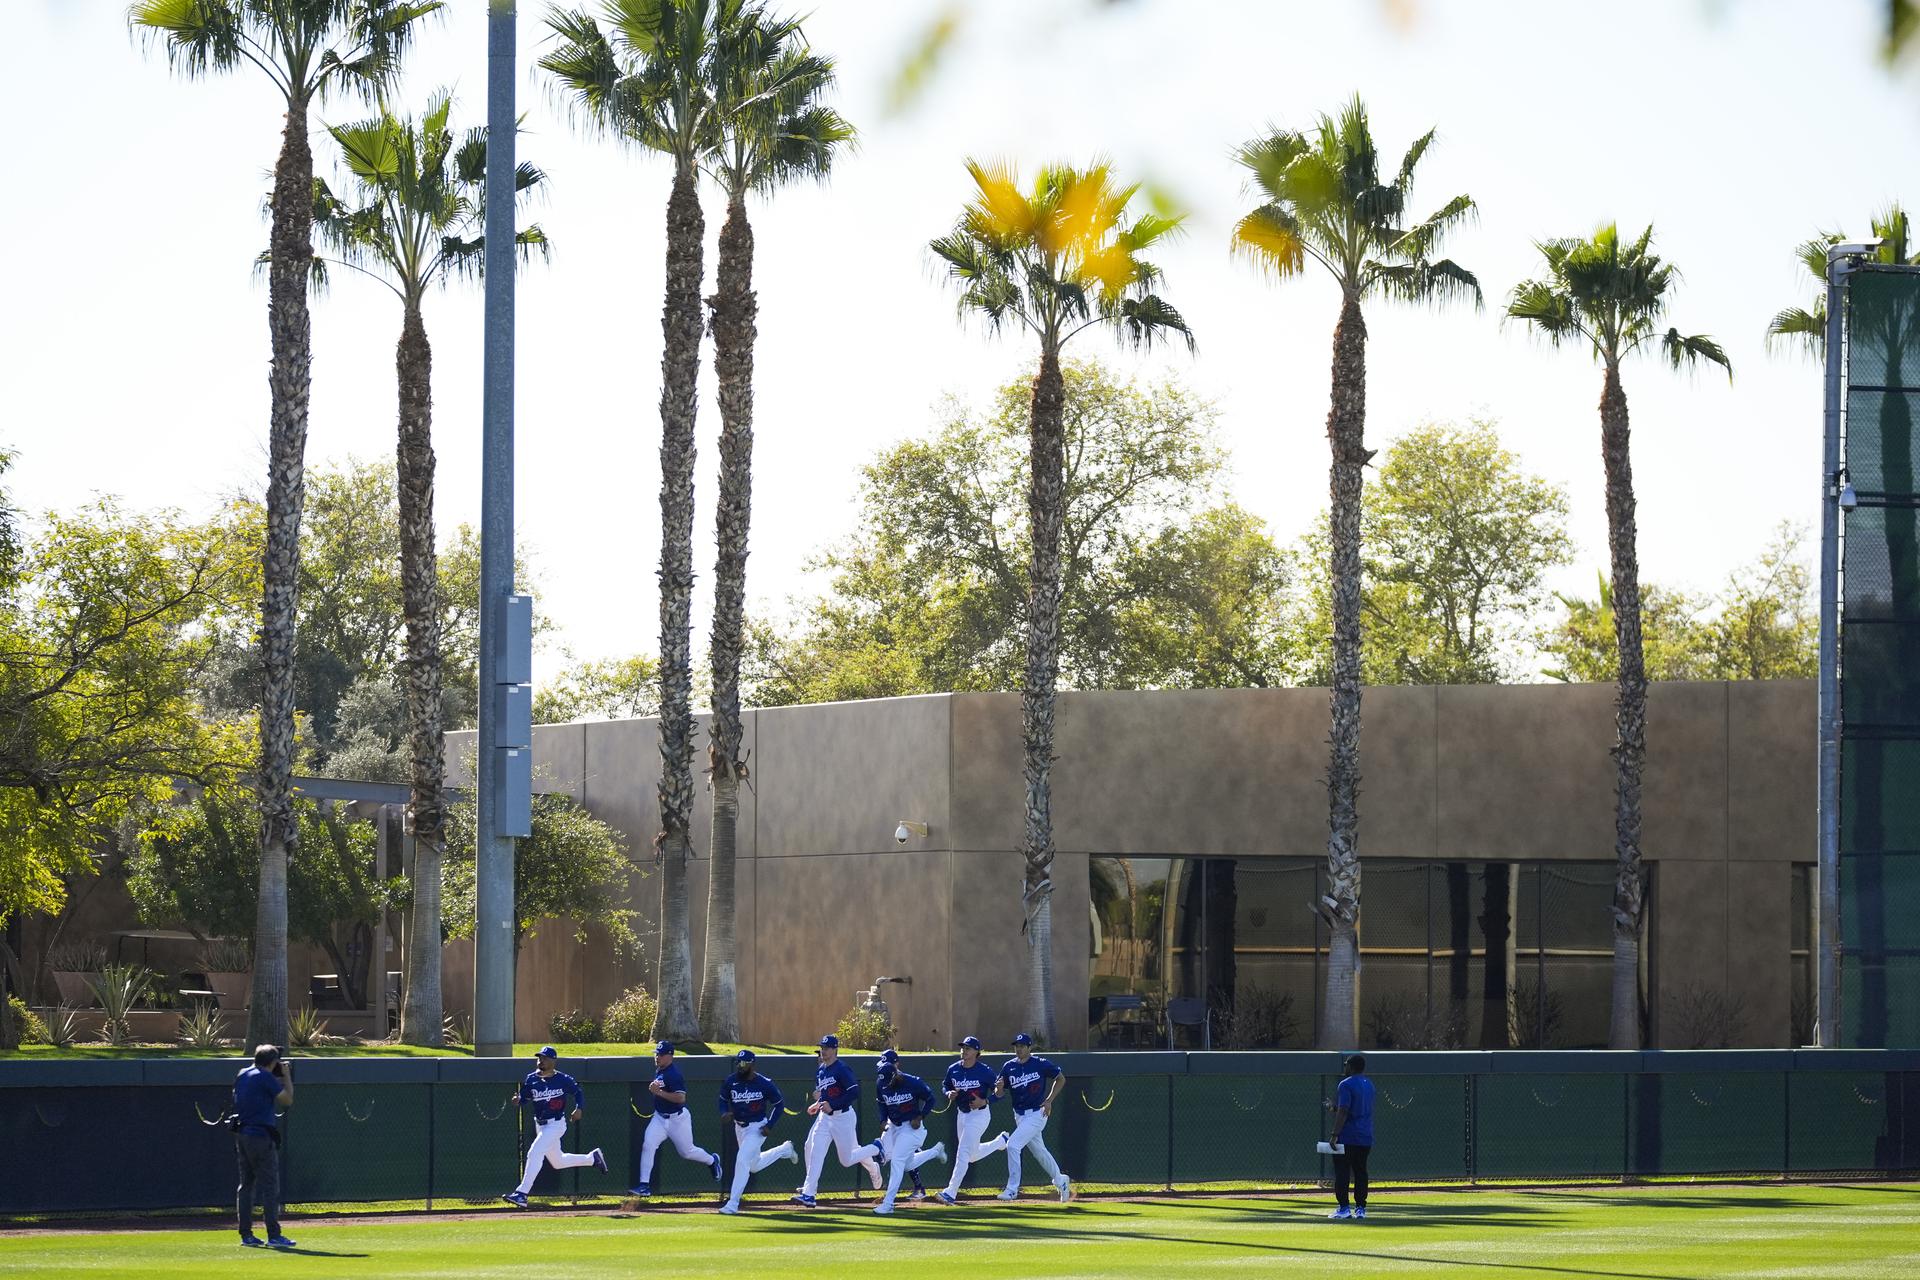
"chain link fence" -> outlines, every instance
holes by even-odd
[[[1920,1169],[1920,1052],[1819,1052],[1376,1054],[1375,1181],[1425,1184],[1730,1176],[1888,1175]],[[1083,1190],[1178,1191],[1312,1185],[1331,1177],[1326,1159],[1314,1153],[1338,1077],[1337,1054],[1117,1053],[1058,1055],[1068,1077],[1043,1139]],[[230,1206],[234,1181],[232,1140],[217,1122],[229,1101],[234,1061],[0,1063],[0,1144],[29,1175],[0,1181],[0,1216]],[[531,1131],[511,1099],[519,1063],[471,1060],[296,1060],[296,1102],[283,1119],[283,1193],[288,1204],[378,1204],[454,1208],[493,1203],[518,1181]],[[583,1081],[588,1106],[566,1135],[568,1150],[603,1149],[610,1171],[542,1169],[532,1194],[565,1201],[621,1196],[634,1181],[650,1104],[648,1059],[586,1059],[563,1064]],[[696,1143],[733,1163],[732,1136],[712,1101],[727,1063],[684,1058]],[[679,1158],[669,1143],[659,1150],[652,1181],[660,1196],[712,1196],[709,1170]],[[811,1059],[761,1058],[797,1110],[812,1081]],[[824,1194],[871,1196],[865,1174],[828,1158]],[[978,1193],[998,1189],[1007,1167],[997,1154],[973,1167],[964,1185]],[[779,1164],[759,1177],[755,1192],[786,1196],[800,1173]],[[954,1115],[946,1106],[932,1118],[932,1137],[954,1145]],[[803,1144],[809,1117],[786,1117],[774,1135]],[[937,1080],[946,1059],[908,1056],[907,1069]],[[1011,1126],[1010,1109],[997,1102],[989,1135]],[[930,1189],[944,1185],[947,1165],[922,1171]],[[1035,1161],[1024,1161],[1025,1183],[1045,1184]],[[877,1132],[870,1109],[862,1117],[862,1136]]]

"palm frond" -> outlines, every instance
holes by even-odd
[[[1280,204],[1268,204],[1255,209],[1246,215],[1236,224],[1230,246],[1233,255],[1247,257],[1276,278],[1286,278],[1302,271],[1306,258],[1305,240],[1298,220]]]
[[[1782,345],[1800,348],[1807,354],[1817,358],[1824,354],[1827,323],[1824,297],[1817,302],[1814,310],[1798,307],[1792,307],[1781,310],[1770,320],[1766,333],[1766,342],[1770,351]]]
[[[1730,360],[1721,346],[1707,335],[1681,335],[1678,330],[1669,328],[1662,339],[1663,349],[1670,365],[1676,369],[1709,363],[1722,367],[1731,382],[1732,372]]]

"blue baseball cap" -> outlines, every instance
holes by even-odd
[[[879,1056],[880,1060],[887,1063],[893,1063],[897,1064],[899,1056],[896,1050],[892,1048],[887,1048],[881,1052]]]
[[[977,1037],[969,1035],[963,1038],[959,1043],[959,1047],[978,1051],[982,1049],[982,1043]]]
[[[898,1065],[895,1060],[882,1057],[876,1068],[876,1077],[884,1079],[898,1071]]]
[[[1015,1035],[1012,1040],[1013,1045],[1018,1045],[1030,1046],[1034,1043],[1032,1036],[1027,1033],[1022,1032]]]
[[[751,1049],[742,1048],[734,1056],[735,1062],[746,1062],[753,1061],[757,1058],[755,1054]]]
[[[675,1047],[672,1042],[663,1040],[657,1043],[654,1050],[655,1056],[666,1055],[670,1055],[675,1053]]]
[[[558,1055],[557,1051],[553,1046],[549,1045],[542,1048],[537,1052],[536,1057],[545,1058],[557,1059]]]
[[[818,1048],[839,1048],[839,1042],[836,1035],[830,1033],[822,1036],[818,1042]]]

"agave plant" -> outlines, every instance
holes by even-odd
[[[289,1012],[289,1045],[296,1048],[311,1048],[327,1042],[330,1038],[327,1031],[328,1023],[321,1018],[316,1010],[309,1006]]]
[[[194,1049],[217,1049],[224,1044],[224,1021],[214,1004],[206,1001],[195,1001],[191,1011],[180,1016],[177,1038],[182,1045]]]
[[[69,1048],[78,1040],[80,1027],[77,1011],[67,1005],[61,1004],[50,1011],[45,1019],[47,1044],[55,1048]]]
[[[141,966],[107,965],[98,978],[88,983],[104,1015],[101,1037],[108,1045],[123,1046],[132,1042],[132,1035],[129,1014],[149,993],[154,977],[151,971]]]
[[[199,955],[199,966],[204,973],[244,973],[251,971],[252,961],[250,949],[245,941],[237,939],[213,939],[203,946]]]

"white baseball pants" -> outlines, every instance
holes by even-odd
[[[778,1160],[794,1154],[791,1142],[786,1141],[771,1149],[762,1150],[766,1121],[758,1121],[747,1124],[734,1123],[738,1148],[735,1171],[730,1195],[727,1204],[731,1207],[737,1209],[751,1176]]]
[[[1031,1153],[1048,1175],[1049,1180],[1057,1184],[1062,1173],[1055,1159],[1045,1146],[1042,1136],[1048,1118],[1045,1112],[1036,1109],[1017,1116],[1014,1128],[1006,1137],[1006,1148],[1008,1167],[1007,1189],[1017,1192],[1021,1184],[1021,1158],[1023,1150]]]
[[[536,1125],[535,1135],[529,1145],[523,1177],[517,1189],[522,1196],[531,1191],[543,1160],[557,1169],[564,1169],[590,1166],[593,1162],[590,1154],[569,1154],[561,1151],[561,1144],[568,1122],[563,1118]]]
[[[644,1136],[639,1172],[639,1183],[650,1184],[657,1151],[669,1139],[683,1158],[711,1167],[713,1156],[693,1143],[691,1114],[685,1108],[670,1116],[664,1116],[656,1112],[649,1121]]]
[[[877,1190],[881,1178],[872,1160],[860,1154],[862,1147],[857,1138],[857,1115],[852,1109],[817,1113],[805,1139],[806,1175],[800,1193],[811,1197],[817,1194],[829,1147],[833,1147],[842,1168],[865,1164]]]
[[[980,1139],[991,1119],[991,1110],[986,1106],[976,1110],[960,1111],[956,1118],[956,1139],[953,1172],[946,1189],[948,1195],[957,1196],[970,1165],[988,1155],[1005,1149],[1007,1145],[1006,1135],[1002,1135],[984,1144]]]
[[[888,1171],[887,1185],[881,1203],[883,1207],[891,1208],[908,1171],[918,1168],[937,1156],[939,1152],[921,1150],[928,1133],[924,1120],[920,1126],[905,1124],[894,1125],[885,1131],[874,1145],[885,1151]]]

